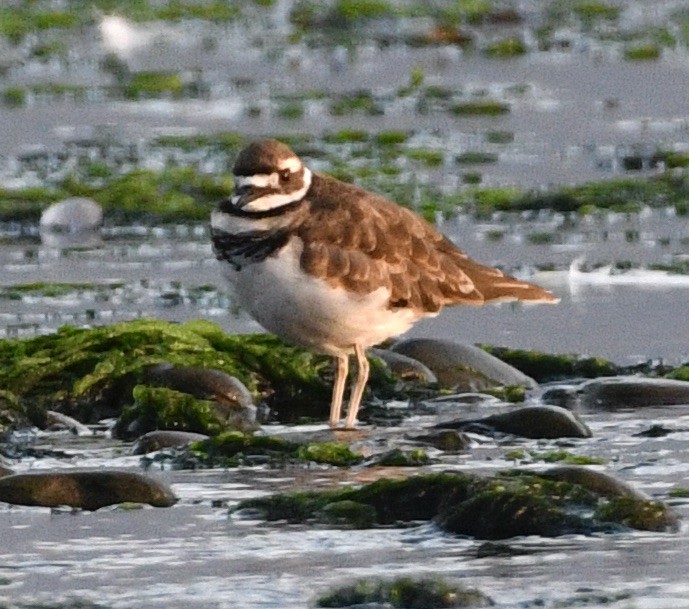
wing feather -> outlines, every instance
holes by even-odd
[[[485,302],[503,300],[520,300],[546,302],[557,300],[547,290],[504,274],[496,269],[484,266],[472,260],[422,218],[384,198],[326,176],[314,174],[307,212],[293,228],[304,244],[300,262],[304,270],[334,286],[344,285],[348,290],[364,294],[385,286],[390,291],[389,304],[391,308],[402,307],[415,309],[422,313],[438,312],[444,305],[463,304],[481,305]]]

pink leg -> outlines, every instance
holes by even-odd
[[[345,424],[345,429],[353,429],[355,425],[357,415],[365,387],[369,377],[370,367],[364,348],[360,345],[355,345],[354,348],[358,366],[358,372],[356,381],[351,393]]]
[[[330,412],[329,425],[333,428],[338,426],[340,418],[345,386],[348,373],[349,357],[345,355],[336,356],[336,372],[332,395]]]

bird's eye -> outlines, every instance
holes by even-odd
[[[286,169],[287,170],[283,170],[280,174],[280,177],[281,181],[285,182],[289,181],[291,174],[290,170]]]

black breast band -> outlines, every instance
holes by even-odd
[[[216,229],[211,229],[211,236],[214,251],[217,259],[227,261],[237,271],[247,264],[258,262],[262,261],[285,246],[289,237],[287,230],[269,231],[255,231],[238,234],[232,234]]]

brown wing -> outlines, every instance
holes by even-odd
[[[505,275],[496,269],[485,267],[471,260],[427,222],[407,209],[356,187],[324,176],[314,175],[309,212],[295,229],[304,243],[300,264],[306,271],[329,282],[333,286],[341,285],[353,292],[368,293],[382,287],[390,289],[390,307],[407,307],[426,312],[438,312],[444,305],[457,304],[480,305],[487,301],[511,299],[543,301],[555,299],[545,290]]]

